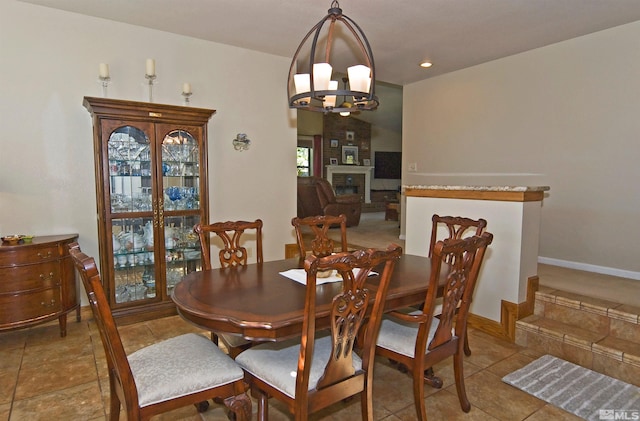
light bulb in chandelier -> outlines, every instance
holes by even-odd
[[[351,19],[343,14],[337,0],[333,0],[327,15],[306,34],[295,53],[290,67],[287,90],[290,108],[304,109],[311,111],[348,113],[361,110],[374,110],[378,107],[379,101],[375,94],[375,69],[373,55],[368,41],[362,29]],[[344,69],[336,69],[330,59],[335,37],[341,37],[345,35],[351,35],[356,39],[346,43],[359,46],[355,59],[349,58],[352,62],[359,63]],[[341,89],[337,81],[331,79],[334,72],[348,75],[348,83]],[[345,29],[341,31],[336,30],[336,25],[344,25]],[[312,41],[307,51],[307,42],[311,37]],[[323,56],[320,52],[316,57],[316,51],[325,51]],[[342,104],[351,104],[343,108]],[[308,60],[303,58],[308,54]]]

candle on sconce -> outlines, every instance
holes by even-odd
[[[99,66],[99,76],[104,79],[109,78],[109,65],[105,63],[100,63]]]
[[[188,94],[192,93],[191,86],[191,84],[189,83],[184,83],[183,86],[183,93]]]
[[[153,59],[147,59],[146,62],[146,75],[149,76],[155,76],[155,60]]]

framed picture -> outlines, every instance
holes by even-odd
[[[338,159],[336,158],[330,158],[330,165],[338,165]]]
[[[349,141],[353,141],[355,138],[354,132],[352,131],[346,131],[346,140]]]
[[[363,165],[366,166],[370,166],[371,164],[371,163],[370,159],[363,159]]]
[[[339,141],[336,139],[331,139],[330,142],[330,147],[333,148],[337,148],[339,144]]]
[[[342,163],[349,165],[354,165],[358,164],[358,146],[342,146]]]

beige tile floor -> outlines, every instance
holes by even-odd
[[[25,329],[0,333],[0,420],[62,420],[106,420],[108,408],[108,380],[104,354],[98,333],[87,308],[83,308],[82,322],[77,323],[70,316],[67,338],[60,338],[57,321]],[[458,404],[450,361],[443,362],[434,368],[444,381],[444,387],[439,390],[427,388],[425,399],[429,419],[434,420],[555,420],[579,419],[501,382],[502,376],[529,363],[540,355],[536,352],[490,336],[480,331],[469,330],[472,356],[465,358],[464,368],[467,392],[473,409],[468,413],[462,412]],[[375,369],[374,396],[374,415],[376,420],[415,420],[410,377],[397,371],[385,359],[378,359]],[[157,341],[183,333],[200,331],[177,316],[120,327],[120,332],[128,353]],[[193,407],[186,407],[155,418],[159,420],[227,420],[223,408],[213,405],[206,413],[198,414]],[[312,416],[311,420],[351,420],[360,418],[359,402],[354,400],[344,404],[339,404]],[[549,266],[542,269],[541,283],[560,281],[572,276],[579,280],[585,277],[582,273]],[[291,419],[277,402],[271,402],[270,419],[277,421]],[[606,277],[607,289],[614,290],[618,278]],[[392,238],[397,239],[397,231],[391,228],[387,230]]]
[[[67,338],[60,338],[57,322],[0,334],[0,420],[105,420],[108,409],[108,384],[105,359],[96,326],[87,311],[83,311],[83,320],[79,323],[70,320]],[[474,420],[575,419],[572,416],[501,382],[501,377],[535,359],[538,355],[514,344],[497,339],[478,331],[470,330],[471,356],[465,359],[466,391],[473,406],[469,413],[462,412],[458,404],[450,361],[437,365],[436,372],[444,379],[444,387],[440,390],[428,388],[425,399],[429,417],[433,420],[447,420],[464,419]],[[408,375],[399,372],[383,359],[378,359],[376,366],[374,389],[374,414],[376,420],[414,420],[415,415],[411,394],[411,381]],[[154,342],[186,332],[199,331],[175,316],[153,321],[124,326],[119,329],[128,353]],[[188,407],[154,418],[161,420],[227,420],[223,408],[213,405],[206,413],[198,414],[194,407]],[[346,404],[339,404],[311,417],[312,420],[341,420],[360,419],[359,401],[354,400]],[[273,401],[270,412],[272,420],[289,420],[282,406]]]

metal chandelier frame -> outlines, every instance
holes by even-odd
[[[337,0],[333,0],[327,15],[308,32],[296,50],[291,63],[288,77],[287,92],[290,108],[319,112],[350,112],[366,110],[375,110],[380,103],[375,93],[375,67],[373,55],[369,42],[361,28],[350,18],[343,14]],[[352,90],[345,85],[341,90],[338,82],[338,89],[316,90],[314,84],[314,63],[330,63],[330,57],[333,44],[335,26],[337,22],[342,23],[354,37],[360,49],[364,63],[370,69],[371,75],[370,87],[368,92]],[[310,49],[309,66],[310,91],[296,93],[294,78],[298,62],[298,56],[312,34],[314,34]],[[326,23],[329,23],[328,33],[326,41],[324,62],[316,62],[316,52],[321,32]],[[327,96],[336,96],[335,106],[325,106],[324,102]],[[351,103],[352,107],[341,106],[346,103]],[[342,102],[337,100],[342,96]],[[349,101],[350,96],[353,100]]]

